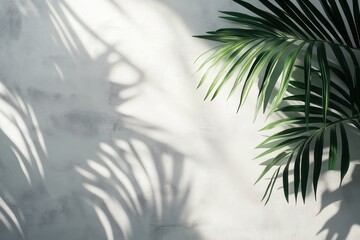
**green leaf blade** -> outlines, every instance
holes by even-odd
[[[317,194],[317,190],[318,182],[321,172],[322,162],[323,154],[323,150],[324,132],[320,132],[322,133],[317,137],[315,144],[314,153],[314,161],[313,180],[313,185],[315,197],[316,200]]]
[[[256,181],[255,184],[262,179],[267,172],[274,166],[288,156],[288,153],[283,152],[279,154],[271,160],[269,162],[266,166],[265,168]]]
[[[322,86],[323,94],[322,92],[323,106],[323,112],[324,124],[326,124],[327,115],[328,109],[329,98],[330,90],[330,72],[326,53],[325,44],[323,43],[318,43],[318,48],[317,46],[318,54],[318,59],[320,67],[322,82]]]
[[[305,92],[305,119],[306,125],[308,128],[309,118],[310,97],[311,87],[311,65],[312,55],[314,43],[312,42],[311,42],[308,47],[305,53],[304,62],[304,72]]]
[[[303,152],[302,154],[301,167],[301,191],[304,204],[305,202],[306,194],[308,177],[309,171],[309,156],[310,146],[310,142],[307,142]]]
[[[337,158],[338,150],[337,135],[336,131],[336,127],[332,127],[330,131],[330,147],[329,154],[328,169],[331,170],[335,170],[336,168]]]
[[[287,202],[289,202],[289,171],[290,164],[293,157],[293,152],[289,157],[286,165],[283,171],[283,189],[284,195],[286,199]]]
[[[346,132],[345,128],[343,124],[340,124],[341,138],[342,145],[341,156],[341,177],[340,186],[349,168],[350,162],[350,154],[348,138]]]

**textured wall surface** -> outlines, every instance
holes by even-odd
[[[286,203],[281,189],[275,190],[267,207],[259,201],[267,184],[265,180],[254,186],[254,182],[263,168],[258,161],[251,161],[257,152],[253,149],[263,136],[257,131],[264,125],[261,119],[253,123],[254,98],[251,97],[240,113],[236,114],[236,99],[226,101],[224,96],[211,103],[202,101],[205,89],[195,90],[199,75],[192,76],[197,68],[193,63],[197,56],[211,47],[209,43],[190,37],[226,24],[217,18],[218,10],[232,10],[239,7],[230,1],[199,0],[0,0],[0,239],[59,240],[226,240],[253,239],[360,239],[359,175],[360,169],[354,160],[342,188],[338,189],[339,173],[331,172],[323,175],[318,200],[310,193],[306,203]],[[359,156],[357,148],[352,154]]]

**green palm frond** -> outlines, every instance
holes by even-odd
[[[268,148],[257,157],[264,157],[280,151],[280,154],[266,162],[266,166],[258,181],[272,169],[276,167],[263,199],[269,198],[279,173],[282,169],[284,191],[287,201],[289,194],[289,169],[294,162],[294,190],[296,199],[300,188],[305,201],[306,191],[311,159],[313,159],[313,185],[316,195],[317,185],[323,160],[328,158],[328,169],[336,169],[338,157],[341,161],[341,182],[349,167],[350,158],[349,141],[347,135],[347,129],[352,126],[360,130],[360,64],[359,60],[360,40],[360,13],[358,1],[319,0],[320,8],[308,0],[285,1],[279,0],[259,0],[263,6],[263,10],[244,0],[233,0],[252,13],[252,15],[238,12],[222,11],[222,18],[238,24],[238,28],[223,28],[198,37],[222,43],[205,60],[198,70],[204,72],[198,86],[202,86],[206,79],[212,80],[204,99],[214,99],[227,83],[232,82],[229,97],[240,89],[239,108],[244,102],[257,79],[259,88],[256,109],[256,114],[261,110],[269,115],[275,112],[282,112],[286,117],[268,125],[265,129],[270,129],[280,125],[286,129],[269,137],[258,146]],[[329,157],[323,157],[323,150],[327,145],[329,141]],[[298,76],[293,75],[297,70]],[[215,70],[216,74],[210,78]]]
[[[287,115],[283,118],[266,126],[263,130],[269,130],[281,126],[285,129],[278,132],[265,139],[258,147],[272,146],[258,156],[257,158],[266,156],[275,152],[281,152],[274,159],[277,169],[274,172],[283,170],[283,188],[285,196],[288,202],[289,190],[289,181],[288,176],[290,163],[294,162],[294,185],[293,187],[296,200],[300,184],[303,200],[305,201],[307,182],[310,169],[309,164],[310,155],[313,155],[313,185],[315,197],[323,160],[328,159],[328,170],[335,170],[340,159],[341,182],[349,169],[350,157],[350,152],[347,134],[347,128],[352,127],[356,128],[360,131],[360,118],[359,114],[353,115],[351,102],[347,99],[340,97],[335,87],[332,87],[329,95],[328,112],[324,122],[322,107],[323,102],[321,95],[322,93],[320,77],[316,78],[319,74],[313,73],[311,79],[310,91],[308,97],[309,101],[308,114],[311,116],[306,119],[306,108],[304,102],[307,98],[307,88],[305,82],[302,81],[290,80],[290,88],[303,91],[285,97],[281,106],[276,110]],[[323,149],[329,147],[329,156],[323,156]],[[265,169],[258,180],[260,180],[272,167]],[[328,146],[325,146],[324,142],[329,142]],[[268,198],[272,192],[268,192]],[[325,140],[330,138],[330,142]]]

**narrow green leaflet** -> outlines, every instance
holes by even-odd
[[[308,128],[309,116],[310,99],[311,85],[311,65],[312,55],[314,43],[312,42],[311,42],[308,47],[305,53],[304,64],[304,72],[305,92],[305,119],[306,125]]]
[[[336,127],[332,127],[330,131],[330,147],[329,154],[328,169],[331,170],[335,170],[337,161],[338,147],[336,129]]]
[[[330,88],[330,72],[327,60],[325,45],[324,43],[318,43],[318,59],[320,67],[322,82],[322,86],[323,94],[322,92],[323,106],[323,112],[324,124],[326,124],[326,119],[327,115],[329,98]]]
[[[301,162],[301,189],[302,197],[305,204],[306,191],[307,189],[307,184],[309,169],[309,160],[310,144],[310,140],[306,145],[303,152]]]
[[[288,178],[289,174],[289,170],[290,164],[293,156],[293,152],[289,157],[286,165],[283,171],[283,187],[284,195],[286,199],[287,202],[289,202],[289,180]]]
[[[262,179],[262,178],[270,169],[281,161],[284,160],[285,157],[289,155],[289,153],[283,152],[279,154],[270,161],[269,162],[263,171],[258,178],[255,183],[256,183],[260,180]]]
[[[317,137],[315,144],[314,153],[314,162],[313,181],[313,185],[315,197],[316,199],[318,181],[320,176],[321,172],[323,153],[323,144],[324,132],[320,132],[322,133]]]
[[[273,179],[274,179],[271,186],[270,191],[269,193],[266,201],[265,204],[266,205],[270,199],[271,195],[272,192],[276,181],[277,180],[280,169],[280,166],[275,173],[275,176],[274,174]]]
[[[261,200],[262,202],[266,197],[266,195],[267,197],[270,189],[270,195],[271,193],[271,187],[273,184],[274,183],[275,183],[277,175],[277,171],[274,171],[273,175],[271,177],[267,187],[263,196]]]
[[[299,192],[300,180],[300,166],[302,153],[304,146],[304,144],[303,143],[297,152],[294,167],[294,187],[295,201],[297,200],[298,190]]]
[[[350,160],[350,156],[349,145],[347,136],[345,128],[343,124],[340,124],[341,138],[342,145],[341,156],[341,181],[342,183],[343,179],[347,172],[349,168]]]

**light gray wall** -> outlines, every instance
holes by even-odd
[[[226,102],[224,96],[211,103],[202,101],[205,89],[195,90],[199,75],[192,76],[196,69],[193,61],[210,46],[206,42],[190,37],[226,24],[217,18],[218,10],[240,9],[232,1],[186,0],[1,0],[0,10],[0,147],[0,239],[59,240],[101,239],[166,240],[311,239],[358,239],[360,235],[359,181],[359,168],[354,161],[342,188],[338,188],[339,176],[337,172],[326,173],[322,180],[317,202],[310,193],[306,205],[285,202],[281,189],[276,190],[268,205],[264,207],[260,200],[267,183],[263,181],[255,186],[253,184],[263,167],[251,160],[258,152],[253,148],[263,138],[257,130],[263,126],[262,118],[253,123],[254,98],[251,97],[240,113],[236,114],[236,99]]]

